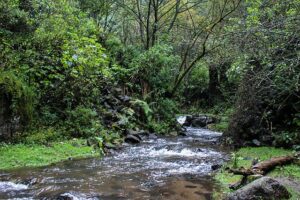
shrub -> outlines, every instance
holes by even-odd
[[[179,57],[172,55],[172,47],[165,45],[157,45],[140,54],[131,61],[130,67],[132,71],[132,76],[134,80],[141,80],[140,85],[143,96],[148,95],[149,92],[155,93],[157,95],[165,94],[164,93],[169,90],[170,85],[174,82],[174,71],[176,67],[179,62]]]
[[[68,113],[68,117],[65,123],[66,123],[66,131],[73,137],[82,137],[87,138],[99,134],[102,129],[102,126],[98,118],[97,112],[89,108],[86,108],[82,106],[78,106],[73,110],[66,112]]]
[[[276,146],[281,146],[290,148],[292,146],[296,146],[300,144],[300,134],[297,132],[281,131],[281,132],[273,134],[274,138],[273,144]]]
[[[26,125],[32,120],[35,102],[35,96],[32,87],[28,86],[25,81],[21,77],[16,75],[13,71],[6,71],[0,70],[0,97],[5,104],[9,106],[9,108],[6,107],[8,116],[3,116],[7,122],[11,122],[16,119],[20,119],[21,124]],[[6,108],[1,105],[1,110]],[[5,114],[4,110],[0,112]]]
[[[63,133],[62,131],[58,131],[57,129],[53,128],[49,128],[41,127],[41,128],[27,133],[24,139],[21,139],[21,141],[27,144],[49,144],[49,143],[54,141],[58,141],[64,138]]]

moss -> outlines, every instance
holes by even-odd
[[[267,160],[273,157],[289,155],[293,154],[293,150],[289,150],[285,149],[269,147],[245,147],[247,148],[242,148],[232,154],[232,158],[219,172],[215,174],[215,180],[220,184],[222,189],[219,195],[225,195],[230,192],[229,185],[235,183],[240,180],[241,180],[241,176],[230,174],[224,169],[228,167],[232,168],[234,166],[238,168],[243,166],[244,167],[250,167],[253,159],[257,159],[261,161]],[[268,174],[268,176],[275,177],[287,177],[295,180],[300,182],[300,169],[299,164],[292,164],[284,166],[275,168],[272,172]],[[290,188],[288,188],[293,196],[293,198],[299,195],[296,191],[294,191]]]
[[[51,143],[47,146],[34,144],[32,145],[19,144],[15,145],[2,145],[0,148],[0,169],[9,169],[22,167],[35,166],[42,166],[76,157],[87,157],[96,156],[96,152],[94,151],[92,147],[86,146],[86,140],[71,140],[73,141],[68,141]]]

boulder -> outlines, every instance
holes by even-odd
[[[220,164],[215,164],[211,166],[211,169],[214,171],[219,169],[223,166]]]
[[[20,184],[30,186],[32,186],[38,183],[40,181],[36,178],[28,178],[30,179],[23,180],[17,183]]]
[[[184,126],[201,127],[205,127],[209,124],[215,123],[216,121],[217,120],[213,117],[212,117],[205,115],[195,115],[191,116],[187,116],[184,124],[183,124]]]
[[[67,194],[62,194],[57,197],[56,200],[74,200],[75,199],[74,196],[71,195],[66,193]]]
[[[183,137],[187,136],[187,133],[184,131],[179,131],[178,134],[180,136],[185,136]]]
[[[138,130],[126,129],[123,133],[123,135],[127,136],[128,135],[132,135],[139,138],[141,141],[144,137],[145,138],[149,137],[150,133],[148,131],[142,130]]]
[[[226,199],[227,200],[272,200],[276,199],[281,200],[290,198],[290,194],[284,186],[282,185],[277,181],[276,180],[269,177],[263,177],[256,180],[236,191],[230,194]]]
[[[106,143],[103,143],[104,148],[108,149],[111,150],[109,149],[116,150],[120,149],[120,147],[115,145],[115,144],[108,142],[104,142]]]
[[[200,117],[196,117],[192,120],[191,125],[194,127],[206,127],[208,123],[207,124],[208,120],[207,116],[198,116]]]
[[[159,137],[154,133],[150,133],[148,137],[150,139],[157,139]]]
[[[183,122],[183,126],[191,126],[193,118],[193,116],[187,116],[184,123]]]
[[[126,143],[135,144],[142,142],[141,141],[141,137],[136,134],[129,134],[131,135],[127,135],[124,140]]]
[[[138,131],[136,131],[131,129],[127,129],[122,133],[125,135],[131,135],[138,134]]]
[[[57,195],[57,197],[56,198],[52,198],[50,199],[63,200],[70,200],[87,199],[92,199],[97,200],[101,198],[96,194],[89,194],[87,195],[75,192],[68,192],[66,193]]]

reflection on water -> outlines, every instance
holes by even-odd
[[[39,168],[21,169],[12,171],[0,172],[0,199],[12,199],[16,198],[33,199],[54,199],[60,196],[68,197],[67,199],[108,199],[112,200],[123,199],[168,199],[177,200],[211,199],[213,190],[218,188],[210,176],[212,165],[222,163],[226,157],[226,153],[221,150],[215,142],[222,134],[203,129],[187,128],[187,137],[147,139],[141,144],[134,146],[127,146],[119,152],[113,154],[102,159],[95,158],[69,161],[46,167]]]

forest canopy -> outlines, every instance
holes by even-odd
[[[269,145],[299,148],[300,138],[300,95],[299,88],[300,70],[299,61],[300,37],[300,0],[279,1],[271,0],[216,0],[204,1],[182,0],[18,0],[1,0],[0,8],[0,138],[10,141],[25,141],[37,139],[37,143],[63,138],[100,136],[103,140],[112,141],[120,137],[125,130],[137,127],[155,132],[167,134],[179,130],[175,123],[175,114],[196,110],[208,111],[218,115],[225,115],[229,124],[223,127],[226,137],[225,141],[236,146],[253,145],[253,139]]]

